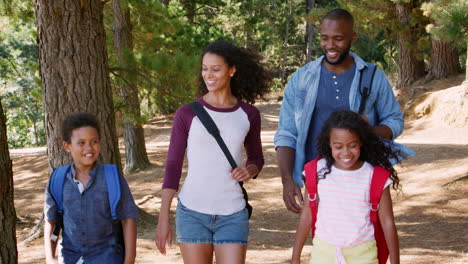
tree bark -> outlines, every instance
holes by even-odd
[[[314,37],[315,34],[314,29],[313,23],[310,23],[308,18],[307,20],[306,27],[306,44],[307,42],[306,51],[306,62],[310,62],[312,59],[312,52]],[[307,4],[307,14],[309,14],[311,10],[315,7],[315,0],[306,0]]]
[[[461,70],[459,62],[459,57],[458,52],[453,42],[449,42],[441,40],[433,39],[431,41],[431,65],[429,75],[434,78],[439,79],[447,77],[451,75],[458,74]]]
[[[397,17],[402,28],[398,34],[398,78],[396,87],[399,88],[406,86],[412,83],[423,76],[425,72],[424,69],[424,62],[422,58],[417,56],[418,53],[415,47],[419,36],[419,28],[410,27],[410,6],[405,4],[400,3],[396,5]]]
[[[105,34],[103,22],[103,1],[85,0],[78,1],[72,0],[55,1],[41,0],[35,0],[35,9],[37,20],[37,34],[40,64],[40,71],[43,89],[45,117],[45,123],[49,164],[53,168],[71,162],[71,159],[62,148],[60,132],[62,119],[68,114],[76,112],[88,112],[96,115],[101,125],[100,137],[101,150],[99,162],[116,164],[121,169],[120,157],[115,129],[114,108],[108,70],[108,61]]]
[[[2,105],[0,100],[0,236],[1,240],[0,247],[0,263],[10,264],[11,263],[17,263],[18,259],[16,239],[16,214],[14,206],[12,162],[9,155],[9,154],[6,130],[6,119],[3,110]]]
[[[138,97],[137,80],[135,75],[129,72],[125,72],[121,74],[127,80],[118,82],[120,93],[126,104],[122,112],[123,116],[124,130],[124,138],[126,158],[125,172],[131,172],[144,169],[150,165],[145,145],[144,132],[141,122],[140,102]],[[133,46],[132,27],[130,17],[130,12],[128,8],[128,4],[126,0],[112,0],[112,6],[114,17],[114,28],[113,30],[115,51],[116,51],[118,61],[123,68],[135,69],[135,61],[133,51]]]

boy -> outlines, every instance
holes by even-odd
[[[103,165],[96,163],[100,150],[100,137],[98,121],[94,115],[87,113],[75,113],[66,117],[62,124],[62,131],[63,147],[72,157],[73,163],[66,174],[63,186],[63,208],[62,252],[63,262],[67,264],[80,264],[107,263],[111,264],[134,263],[136,252],[136,219],[138,215],[138,211],[125,178],[119,174],[121,197],[117,210],[117,214],[122,224],[124,248],[118,241],[111,215],[106,180]],[[50,192],[49,183],[46,190],[44,211],[45,215],[44,243],[45,243],[46,263],[57,263],[56,250],[57,243],[50,240],[58,219],[57,204]]]

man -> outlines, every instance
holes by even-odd
[[[350,52],[350,48],[357,35],[353,30],[354,19],[348,11],[341,9],[335,9],[326,14],[323,18],[320,28],[320,46],[324,55],[309,63],[294,73],[285,89],[283,101],[280,112],[279,124],[274,141],[282,177],[283,191],[283,199],[288,210],[300,214],[302,201],[301,188],[303,184],[302,170],[305,163],[317,157],[316,139],[325,121],[333,111],[346,109],[358,112],[362,97],[359,85],[362,72],[369,65],[355,54]],[[373,79],[371,93],[366,102],[363,115],[375,129],[375,133],[381,137],[390,141],[400,135],[403,129],[403,115],[389,83],[383,72],[377,69]]]

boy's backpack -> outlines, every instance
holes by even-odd
[[[207,130],[216,140],[229,162],[233,170],[238,167],[225,143],[221,136],[218,128],[211,117],[208,113],[204,108],[202,104],[197,101],[192,102],[188,105],[194,113]],[[243,182],[240,181],[239,184],[241,188],[248,212],[248,217],[250,220],[251,214],[252,216],[253,207],[249,204],[248,199],[248,195],[246,190],[243,186]],[[257,175],[252,178],[256,179]]]
[[[123,243],[123,237],[122,226],[120,220],[117,216],[117,208],[120,201],[121,193],[119,175],[116,165],[112,164],[103,164],[106,181],[109,202],[113,225],[113,230],[118,241],[118,243]],[[72,164],[68,164],[55,169],[52,174],[49,181],[49,191],[56,203],[57,207],[57,213],[58,217],[51,239],[52,242],[56,242],[58,238],[60,230],[63,226],[63,214],[64,210],[63,203],[63,187],[66,176]]]
[[[370,202],[371,206],[370,211],[370,219],[374,227],[374,232],[378,253],[378,258],[379,264],[385,264],[387,260],[389,253],[388,249],[378,215],[379,205],[382,192],[386,182],[390,175],[389,171],[379,166],[375,166],[371,182],[370,193]],[[315,229],[315,225],[317,218],[318,201],[317,176],[317,163],[320,158],[317,158],[307,163],[304,167],[305,168],[306,187],[309,194],[309,205],[312,217],[312,237],[314,237]]]

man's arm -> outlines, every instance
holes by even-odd
[[[373,127],[373,132],[378,136],[387,139],[392,139],[393,137],[393,133],[391,129],[388,126],[384,125],[378,125]],[[369,122],[368,117],[362,114],[361,117],[367,121],[368,122]]]
[[[293,174],[293,170],[295,155],[295,149],[288,147],[283,147],[281,146],[276,149],[277,153],[278,162],[280,169],[282,179],[283,189],[283,199],[287,209],[297,214],[301,213],[303,201],[302,197],[301,190],[298,185],[294,182],[292,172]],[[300,204],[296,201],[296,196],[300,203]]]
[[[388,126],[384,125],[378,125],[373,127],[374,131],[374,132],[376,135],[386,139],[391,139],[393,138],[393,134],[391,129]]]
[[[392,88],[389,83],[384,73],[379,69],[377,69],[375,81],[378,81],[374,84],[378,91],[377,97],[375,103],[376,111],[378,118],[374,131],[377,135],[383,138],[389,139],[393,139],[397,137],[401,134],[403,130],[404,124],[403,114],[393,92]]]

